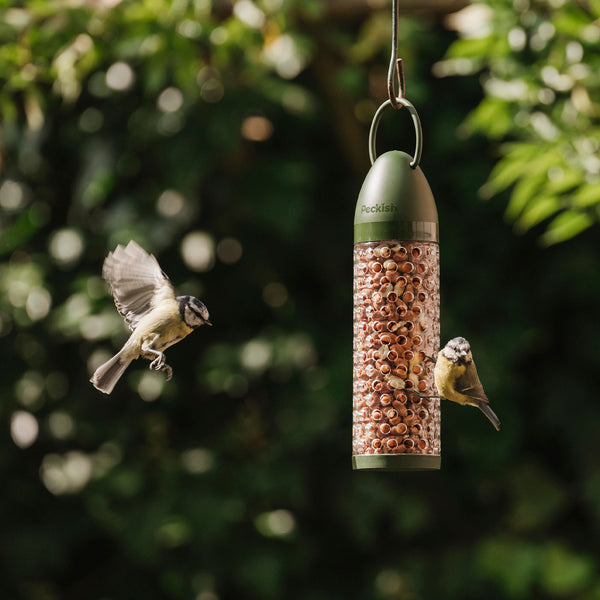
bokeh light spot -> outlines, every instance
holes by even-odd
[[[117,444],[113,442],[106,442],[98,449],[93,458],[93,474],[98,477],[102,476],[121,462],[123,455],[121,447]]]
[[[380,595],[385,598],[398,598],[413,597],[413,596],[410,584],[402,574],[395,570],[391,569],[386,569],[379,572],[375,579],[375,586]]]
[[[48,427],[52,435],[57,439],[64,440],[69,438],[73,433],[75,424],[73,418],[66,411],[55,411],[48,416]]]
[[[58,264],[65,266],[71,265],[79,259],[83,251],[84,246],[82,238],[80,233],[74,229],[67,228],[56,231],[52,236],[49,245],[49,251],[51,255]]]
[[[201,24],[195,21],[189,19],[185,19],[178,24],[176,29],[178,34],[190,39],[194,39],[200,36],[202,32],[202,28]]]
[[[176,134],[183,128],[184,122],[183,115],[178,113],[165,113],[158,119],[157,126],[157,132],[162,135],[169,136]]]
[[[193,474],[201,474],[210,470],[214,463],[214,457],[211,451],[204,448],[193,448],[183,452],[181,456],[181,462],[185,470]]]
[[[278,308],[284,305],[288,299],[288,292],[285,286],[278,282],[271,282],[264,287],[263,292],[263,299],[267,305],[273,308]]]
[[[25,411],[16,411],[12,416],[10,429],[13,442],[20,448],[24,449],[30,446],[36,441],[39,431],[39,427],[38,422],[34,415]]]
[[[104,117],[101,111],[93,107],[88,107],[81,115],[79,119],[79,126],[82,131],[86,133],[94,133],[100,130],[104,122]]]
[[[44,388],[44,379],[40,373],[36,371],[27,371],[17,382],[15,388],[15,393],[17,398],[22,405],[28,408],[33,409],[38,408],[42,402],[42,395]]]
[[[108,88],[117,91],[124,91],[131,87],[135,79],[135,75],[131,67],[126,62],[119,61],[110,66],[107,71],[105,80]]]
[[[27,314],[32,321],[41,320],[47,316],[51,307],[52,299],[48,291],[44,288],[40,287],[35,287],[29,293],[26,303],[26,310]]]
[[[92,473],[92,462],[89,456],[79,451],[72,451],[63,456],[56,454],[50,454],[45,456],[40,467],[40,475],[43,483],[50,492],[55,495],[71,494],[79,492],[88,482]]]
[[[25,203],[25,194],[22,185],[13,180],[7,179],[0,186],[0,205],[4,210],[12,212],[22,209]]]
[[[200,94],[203,100],[210,103],[215,103],[222,99],[224,92],[224,87],[222,83],[219,79],[213,78],[203,83],[200,90]]]
[[[216,45],[220,45],[224,44],[227,40],[229,36],[226,28],[222,26],[219,26],[214,28],[209,37],[212,44]]]
[[[262,371],[270,364],[272,356],[272,349],[270,344],[263,340],[256,339],[248,342],[243,346],[240,352],[240,360],[243,367],[251,371]]]
[[[162,91],[157,100],[158,109],[164,112],[174,112],[180,109],[183,104],[183,93],[177,88],[173,87],[169,87]]]
[[[174,190],[168,189],[161,193],[157,201],[157,211],[161,216],[168,217],[173,217],[181,213],[185,206],[185,198],[178,192]]]
[[[287,537],[293,532],[296,526],[296,521],[293,514],[290,511],[283,509],[276,510],[263,513],[257,516],[255,520],[255,525],[258,531],[263,535],[267,537]]]
[[[83,338],[90,340],[100,339],[108,336],[111,332],[116,319],[114,313],[106,313],[98,315],[90,315],[83,318],[79,324],[79,330]]]
[[[8,288],[8,299],[12,306],[16,307],[20,307],[24,306],[27,300],[29,294],[30,288],[26,282],[17,280],[14,280],[9,283]]]
[[[205,101],[211,103],[215,103],[221,100],[224,94],[224,87],[222,83],[219,71],[212,67],[207,66],[199,69],[197,76],[197,84],[199,85],[201,98]]]
[[[265,60],[267,63],[274,67],[278,74],[285,79],[293,79],[301,72],[305,65],[305,60],[302,56],[297,44],[292,36],[287,34],[282,34],[276,38],[266,46],[263,52]]]
[[[226,237],[219,241],[216,248],[216,252],[219,259],[226,264],[233,264],[241,259],[243,252],[242,244],[236,239],[232,237]]]
[[[274,129],[272,122],[267,118],[260,116],[249,116],[242,122],[241,129],[242,136],[246,139],[250,141],[260,142],[268,140],[272,136]]]
[[[215,258],[215,245],[213,237],[209,233],[198,231],[187,234],[182,240],[180,250],[184,261],[189,269],[199,272],[204,272],[209,270],[213,267]]]
[[[259,29],[264,26],[266,18],[262,10],[255,5],[251,0],[239,0],[235,3],[233,12],[236,17],[250,27]]]
[[[138,384],[137,389],[140,396],[145,402],[152,402],[158,399],[163,389],[165,379],[164,375],[146,371],[142,375]]]

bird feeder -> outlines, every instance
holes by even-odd
[[[419,165],[422,147],[421,124],[415,107],[402,96],[394,99],[397,106],[407,108],[415,127],[416,145],[414,157],[400,151],[388,151],[377,158],[375,139],[382,113],[393,101],[388,100],[377,110],[371,126],[369,149],[372,166],[365,179],[357,201],[354,222],[354,286],[353,391],[353,468],[359,470],[431,470],[440,468],[440,399],[426,397],[436,395],[433,372],[440,341],[438,215],[431,189]]]

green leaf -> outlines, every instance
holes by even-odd
[[[541,238],[543,244],[547,246],[562,242],[572,238],[586,229],[593,225],[595,221],[592,216],[587,213],[569,210],[561,213],[550,223],[547,230]]]
[[[484,38],[462,39],[458,40],[452,44],[446,55],[446,58],[472,58],[478,60],[483,56],[486,56],[494,45],[494,37],[490,36]]]
[[[531,162],[540,151],[539,146],[534,144],[512,144],[505,147],[505,156],[497,164],[491,173],[487,183],[494,194],[504,190],[514,183],[523,175],[528,172],[531,173]]]
[[[582,29],[590,25],[590,16],[584,11],[575,6],[574,3],[567,3],[564,10],[556,12],[551,22],[555,26],[557,33],[565,34],[579,39]]]
[[[583,185],[572,195],[571,199],[573,207],[578,208],[586,208],[600,203],[600,182],[595,184],[587,184]]]
[[[558,211],[561,207],[561,202],[559,198],[554,196],[536,198],[535,202],[530,202],[528,207],[523,213],[516,223],[515,227],[517,231],[524,232],[538,224]]]
[[[582,172],[574,169],[561,167],[563,173],[561,177],[554,181],[549,181],[546,187],[546,192],[554,194],[562,194],[579,186],[582,184],[583,176]]]
[[[595,18],[600,18],[600,0],[589,0],[588,4]]]
[[[545,182],[545,178],[541,177],[522,178],[515,186],[505,213],[506,218],[511,221],[515,221],[524,210],[528,204],[540,190]]]
[[[480,131],[484,133],[492,139],[499,139],[505,136],[514,126],[513,116],[508,103],[497,98],[486,98],[480,102],[477,108],[472,111],[465,122],[465,126],[468,130],[475,131]]]

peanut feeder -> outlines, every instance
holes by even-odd
[[[376,159],[375,137],[382,111],[392,102],[386,101],[377,111],[371,127],[370,152],[372,166],[365,179],[356,206],[354,225],[354,286],[353,405],[352,468],[363,470],[431,470],[440,468],[440,400],[421,396],[436,396],[433,374],[435,356],[439,350],[439,257],[437,208],[427,180],[419,166],[422,139],[420,122],[415,107],[401,96],[394,100],[409,111],[415,127],[417,143],[414,158],[401,151],[388,151]]]

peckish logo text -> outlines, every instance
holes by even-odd
[[[395,212],[397,208],[394,204],[382,203],[377,203],[371,206],[367,206],[363,205],[361,208],[361,213],[384,213]]]

